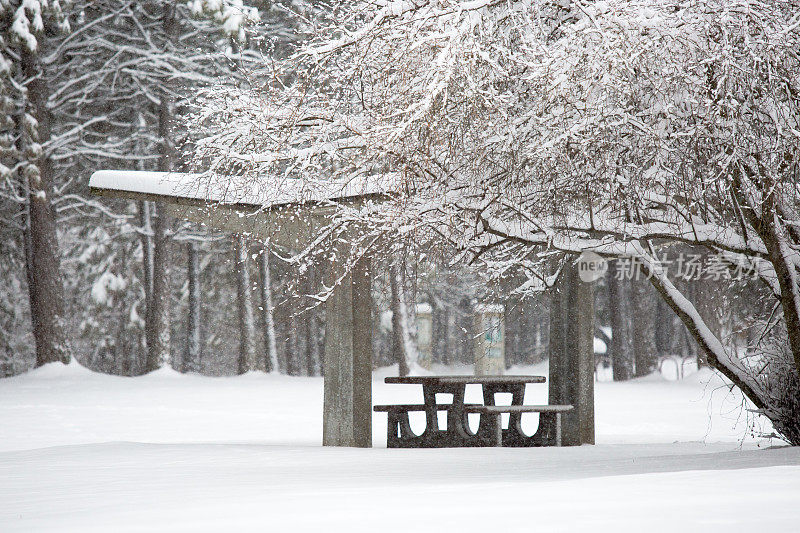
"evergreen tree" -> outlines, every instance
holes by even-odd
[[[32,326],[36,347],[36,367],[56,360],[67,364],[71,358],[71,350],[65,328],[65,309],[58,236],[53,201],[55,191],[53,186],[54,172],[50,143],[52,126],[48,102],[51,96],[51,87],[47,84],[42,72],[42,58],[49,52],[44,34],[48,31],[65,35],[70,29],[60,2],[29,1],[9,1],[0,3],[0,103],[4,112],[0,139],[2,154],[0,172],[8,189],[4,197],[15,199],[23,213],[24,252]]]

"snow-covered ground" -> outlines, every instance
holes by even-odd
[[[386,414],[374,414],[374,449],[321,448],[322,379],[252,374],[233,378],[186,377],[167,370],[136,379],[99,375],[75,365],[53,365],[0,382],[0,531],[434,531],[753,531],[797,531],[800,518],[800,450],[749,435],[739,396],[706,370],[674,382],[655,376],[626,383],[596,383],[597,445],[574,448],[393,450],[385,449]],[[422,401],[418,387],[382,384],[390,368],[375,372],[374,403]],[[531,385],[528,391],[531,403],[546,399],[546,386]],[[513,370],[535,373],[547,371],[541,367]]]

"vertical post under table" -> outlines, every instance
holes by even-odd
[[[511,405],[523,405],[524,401],[525,383],[515,383],[493,384],[486,383],[482,384],[484,405],[491,406],[496,405],[495,398],[495,394],[500,393],[510,393],[512,397]],[[511,446],[519,446],[524,439],[521,426],[522,413],[509,413],[509,422],[505,444]],[[497,430],[492,417],[488,415],[485,416],[486,422],[484,424],[484,415],[481,415],[481,420],[477,434],[485,439],[490,439],[494,440],[494,434]],[[498,423],[502,428],[502,417],[498,415]]]
[[[557,411],[555,415],[556,419],[556,446],[561,448],[562,444],[562,435],[561,416],[561,412]]]
[[[459,446],[463,445],[464,437],[459,429],[465,422],[464,401],[466,384],[458,383],[423,383],[423,394],[426,418],[426,429],[424,435],[431,446],[444,447]],[[436,397],[437,393],[452,394],[452,407],[448,410],[446,431],[439,430],[438,419],[438,413]]]
[[[387,437],[387,448],[396,448],[400,447],[400,430],[398,416],[397,412],[391,409],[387,411],[387,422],[388,426]]]
[[[494,414],[495,428],[495,446],[500,447],[504,446],[503,445],[502,414],[500,413]]]
[[[426,427],[422,435],[431,443],[435,441],[438,430],[438,420],[436,406],[436,391],[432,384],[427,383],[423,383],[423,399],[425,407]]]

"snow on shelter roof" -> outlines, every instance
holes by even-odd
[[[367,176],[345,182],[266,177],[255,180],[234,176],[213,180],[201,174],[184,173],[117,170],[99,170],[92,174],[89,185],[92,192],[99,195],[136,199],[162,200],[167,202],[183,204],[220,204],[253,208],[265,208],[295,204],[341,201],[352,199],[381,197],[398,190],[399,176],[395,174]]]

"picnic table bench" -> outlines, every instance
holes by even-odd
[[[412,376],[384,378],[387,384],[418,384],[423,386],[423,404],[374,405],[374,410],[388,414],[387,446],[391,448],[402,447],[424,447],[527,446],[561,445],[561,414],[572,409],[572,405],[524,405],[525,386],[530,383],[542,384],[547,380],[542,376]],[[525,435],[520,424],[523,413],[540,413],[539,430],[532,436]],[[465,391],[468,384],[482,385],[484,404],[465,403]],[[419,436],[412,431],[409,420],[409,412],[425,412],[426,429]],[[494,396],[499,393],[511,393],[511,405],[496,405]],[[467,418],[470,413],[481,415],[477,431],[471,431]],[[439,429],[438,412],[446,411],[447,423],[446,429]],[[437,403],[436,394],[452,394],[452,403]],[[502,414],[509,414],[508,428],[502,428]]]

